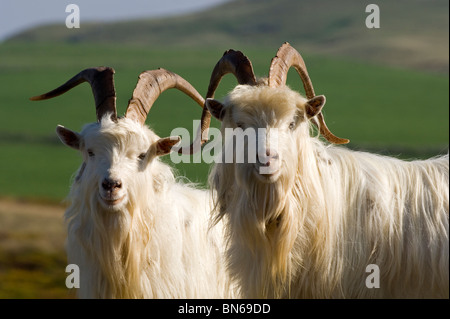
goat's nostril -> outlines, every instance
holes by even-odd
[[[272,159],[278,159],[279,157],[278,152],[273,149],[267,149],[266,152],[266,156],[267,156]]]
[[[102,183],[102,185],[103,189],[108,190],[112,190],[116,188],[120,188],[122,187],[122,183],[119,181],[118,180],[104,179]]]
[[[104,190],[110,190],[112,189],[112,185],[111,180],[105,179],[104,181],[103,179],[102,186]]]

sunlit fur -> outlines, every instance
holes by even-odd
[[[70,205],[65,215],[68,227],[67,251],[69,263],[79,265],[81,278],[79,293],[80,298],[222,298],[232,296],[221,258],[223,254],[221,225],[209,228],[209,220],[211,205],[209,193],[189,185],[177,182],[170,167],[149,151],[145,160],[138,159],[139,154],[147,152],[158,139],[150,129],[124,117],[116,123],[105,116],[100,123],[87,124],[81,132],[81,151],[84,162],[72,186],[69,196]],[[109,209],[100,204],[98,186],[105,170],[109,173],[113,171],[120,177],[127,194],[127,202],[113,209]],[[87,149],[96,154],[93,158],[88,155]]]
[[[277,89],[260,86],[236,86],[225,100],[222,128],[235,127],[238,120],[247,127],[279,127],[279,150],[282,170],[279,179],[272,183],[262,182],[249,164],[215,164],[210,175],[210,185],[215,189],[216,219],[225,221],[227,244],[226,258],[229,272],[240,288],[243,297],[262,298],[449,298],[449,155],[424,161],[408,162],[393,158],[328,145],[312,134],[310,121],[304,116],[306,99],[286,87]],[[380,288],[367,288],[366,279],[373,273],[365,271],[368,264],[376,264],[380,270]],[[297,124],[293,132],[287,129],[288,123],[297,115]]]

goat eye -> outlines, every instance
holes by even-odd
[[[290,130],[294,130],[295,128],[295,121],[294,121],[289,124],[289,128]]]
[[[86,151],[88,152],[88,156],[90,157],[94,157],[95,155],[95,153],[91,150]]]
[[[146,155],[146,153],[141,153],[138,157],[139,160],[141,161],[145,159]]]

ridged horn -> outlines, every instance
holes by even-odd
[[[230,49],[225,52],[222,57],[217,63],[214,68],[211,76],[206,98],[213,98],[216,90],[221,80],[226,74],[230,73],[234,74],[239,84],[257,85],[256,79],[251,62],[241,51],[237,51]]]
[[[166,90],[172,88],[176,88],[189,96],[202,107],[204,107],[204,99],[190,83],[177,74],[162,68],[155,70],[145,71],[140,74],[138,80],[136,87],[126,109],[125,117],[130,118],[142,124],[144,124],[151,108],[159,96]],[[194,150],[194,142],[190,147],[190,155]],[[178,153],[182,153],[183,148],[180,148]],[[196,148],[195,151],[199,151]]]
[[[31,97],[30,100],[35,101],[49,99],[60,95],[68,91],[78,85],[84,82],[88,82],[91,86],[95,101],[97,121],[100,121],[105,114],[110,113],[112,121],[117,121],[116,100],[116,94],[114,86],[114,79],[113,79],[115,71],[109,67],[97,67],[95,68],[89,68],[82,71],[67,81],[67,82],[55,89],[42,95]]]
[[[287,79],[287,75],[290,68],[294,67],[302,80],[307,99],[312,99],[315,95],[314,89],[305,64],[303,59],[299,52],[292,47],[288,42],[285,42],[279,49],[276,55],[272,60],[269,72],[268,85],[271,87],[278,87],[285,84]],[[321,112],[316,116],[319,123],[320,134],[330,142],[336,144],[344,144],[349,143],[349,140],[337,137],[329,130],[326,124],[322,113]]]
[[[130,99],[126,110],[125,117],[133,119],[141,124],[145,123],[148,113],[156,100],[166,89],[175,88],[186,94],[203,107],[204,103],[204,99],[191,84],[179,75],[159,67],[157,70],[145,71],[140,74],[136,87],[133,92],[132,98]]]
[[[257,85],[257,83],[251,62],[242,52],[230,49],[225,51],[222,57],[215,66],[212,72],[206,96],[206,98],[213,98],[216,90],[222,78],[227,74],[232,73],[236,78],[239,84]],[[200,136],[197,135],[196,141],[193,143],[199,143],[198,139],[201,137],[200,144],[201,145],[208,141],[208,131],[211,119],[211,114],[208,109],[204,106],[201,118],[201,125],[200,123],[201,131]]]

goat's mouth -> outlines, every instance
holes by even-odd
[[[125,194],[121,196],[111,196],[105,195],[107,196],[99,195],[99,196],[101,204],[107,208],[109,208],[109,209],[118,207],[120,205],[125,202],[126,195]]]
[[[281,174],[281,172],[280,167],[276,166],[277,167],[273,167],[266,165],[262,165],[256,164],[258,165],[254,165],[254,173],[256,177],[260,182],[265,183],[272,183],[276,182],[279,178]]]

